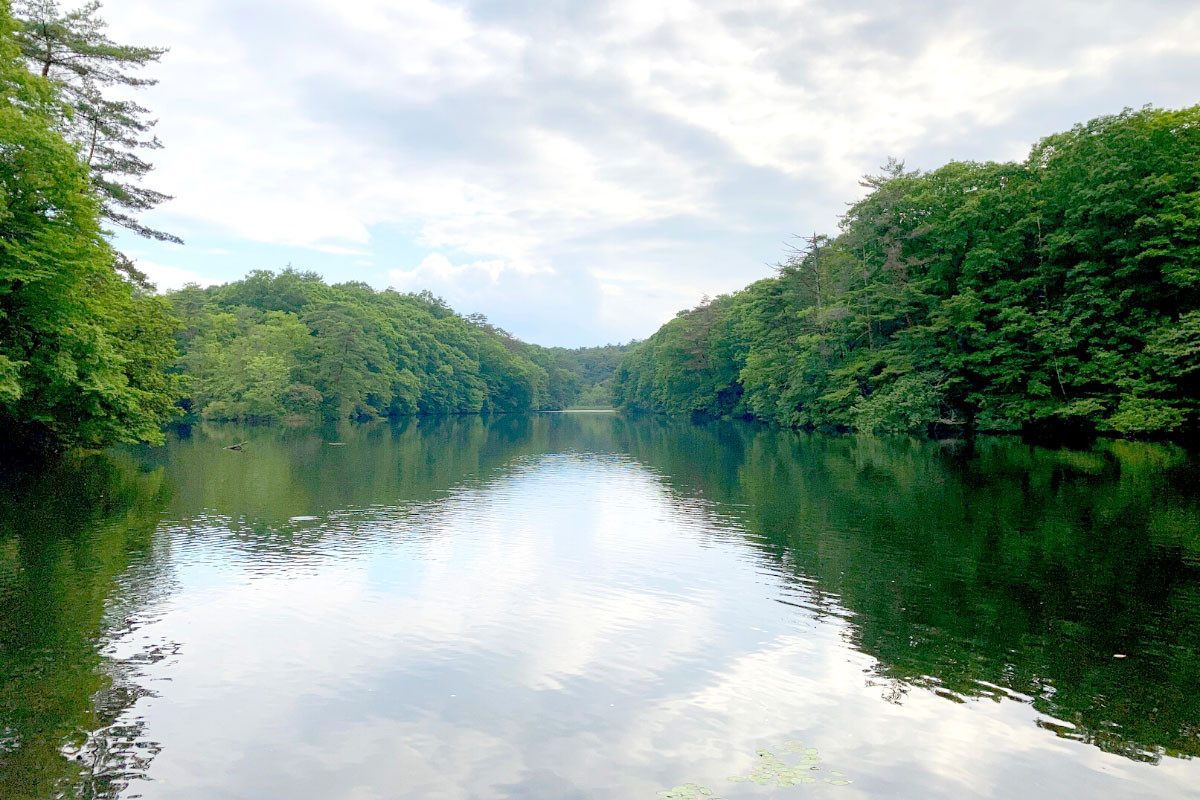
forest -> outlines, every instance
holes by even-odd
[[[788,427],[884,432],[1011,431],[1134,435],[1196,432],[1200,407],[1200,106],[1177,111],[1147,108],[1099,118],[1039,141],[1023,163],[951,163],[929,172],[910,171],[897,161],[862,182],[868,194],[848,208],[836,237],[814,236],[799,240],[773,276],[680,313],[626,356],[614,381],[614,399],[622,409],[718,417],[752,418]]]
[[[137,153],[157,146],[142,108],[131,102],[113,99],[112,88],[145,84],[134,73],[162,51],[118,46],[94,23],[95,2],[63,15],[52,0],[22,3],[20,19],[15,19],[7,2],[0,4],[0,440],[0,446],[98,446],[117,441],[159,441],[162,424],[174,414],[178,381],[168,372],[175,359],[172,333],[176,324],[166,303],[110,243],[110,228],[123,225],[151,237],[172,238],[136,223],[135,215],[166,197],[137,183],[150,167]]]
[[[178,236],[142,224],[138,216],[170,197],[141,183],[153,168],[145,154],[160,147],[148,110],[123,97],[155,82],[141,73],[166,51],[110,41],[94,1],[64,12],[55,0],[26,0],[15,7],[0,1],[0,416],[2,444],[55,448],[161,441],[163,425],[183,413],[213,419],[362,418],[617,406],[625,410],[755,419],[788,427],[881,432],[1042,431],[1156,435],[1196,432],[1200,410],[1200,108],[1126,110],[1044,138],[1021,163],[954,162],[929,172],[911,171],[895,160],[862,182],[867,193],[844,214],[839,235],[799,238],[773,277],[682,312],[642,343],[570,350],[527,345],[477,314],[461,315],[427,292],[409,295],[353,282],[327,286],[315,273],[257,271],[232,284],[160,294],[114,245],[118,227],[148,238],[178,242]]]
[[[182,390],[181,408],[208,419],[259,420],[304,417],[369,419],[415,415],[514,412],[563,409],[579,404],[607,407],[606,383],[627,348],[619,345],[570,350],[525,344],[477,314],[461,316],[429,293],[402,294],[392,290],[377,292],[364,283],[325,284],[317,274],[286,269],[278,274],[257,270],[239,282],[203,289],[193,285],[166,295],[179,324],[175,337],[179,357],[171,369]]]
[[[175,235],[143,225],[138,216],[170,197],[141,183],[153,168],[145,155],[160,147],[147,109],[127,99],[130,90],[155,84],[141,70],[159,60],[165,49],[122,45],[108,39],[97,1],[64,11],[55,0],[26,0],[14,6],[0,1],[0,254],[0,445],[25,449],[100,447],[117,442],[159,442],[166,422],[187,413],[214,419],[273,420],[290,417],[363,419],[402,415],[524,411],[610,405],[607,382],[627,347],[616,345],[582,349],[544,348],[520,342],[479,315],[459,316],[434,296],[377,292],[361,282],[327,286],[314,273],[253,271],[245,280],[206,290],[193,286],[163,296],[111,242],[118,227],[152,239],[181,242]]]

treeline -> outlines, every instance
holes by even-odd
[[[166,296],[181,325],[175,337],[180,355],[175,367],[184,389],[183,409],[205,418],[257,420],[295,416],[360,419],[425,414],[497,413],[568,408],[585,392],[593,398],[613,372],[627,347],[617,345],[569,350],[530,345],[489,324],[481,315],[460,316],[429,293],[404,294],[391,290],[377,292],[364,283],[325,284],[317,274],[287,269],[278,274],[257,270],[241,281],[210,288],[190,286]]]
[[[1023,163],[953,163],[930,173],[906,172],[899,163],[867,181],[871,194],[851,207],[836,238],[814,236],[781,265],[777,276],[683,313],[629,353],[621,346],[568,350],[523,344],[477,315],[461,317],[432,296],[377,292],[360,283],[325,286],[315,275],[255,273],[242,282],[211,289],[188,288],[163,299],[109,241],[113,225],[153,238],[176,240],[137,219],[167,197],[140,184],[152,167],[143,154],[158,147],[147,110],[127,99],[129,89],[153,84],[138,71],[164,54],[163,48],[124,46],[108,39],[95,1],[64,12],[55,0],[25,0],[15,20],[7,0],[0,4],[0,445],[102,446],[117,441],[154,441],[179,408],[213,418],[252,419],[301,414],[331,418],[511,411],[589,406],[758,418],[787,426],[869,430],[1074,428],[1134,434],[1197,430],[1200,386],[1200,110],[1142,110],[1099,119],[1041,141]]]
[[[22,20],[13,19],[9,3],[0,0],[0,449],[31,445],[101,445],[116,441],[155,441],[176,400],[174,381],[167,371],[174,357],[171,334],[174,324],[165,306],[108,241],[102,223],[138,225],[129,214],[149,207],[163,197],[130,183],[149,169],[132,151],[158,142],[141,138],[150,126],[136,104],[108,100],[104,91],[112,85],[140,85],[126,70],[156,59],[161,51],[118,47],[103,35],[103,25],[93,18],[94,2],[61,17],[51,0],[24,3]],[[168,235],[142,228],[145,235]]]
[[[291,415],[334,418],[561,409],[578,402],[609,406],[608,382],[626,347],[548,349],[522,343],[477,315],[460,317],[433,296],[375,292],[363,284],[324,285],[314,274],[255,272],[243,281],[212,289],[189,287],[164,299],[110,242],[114,226],[151,238],[179,242],[175,235],[146,226],[138,216],[169,197],[141,184],[153,167],[144,155],[160,147],[149,111],[131,100],[129,90],[154,84],[139,72],[165,54],[164,48],[124,45],[109,39],[96,0],[64,9],[57,0],[22,0],[15,5],[0,0],[0,442],[5,451],[161,441],[163,425],[182,410],[220,419],[270,419]]]
[[[636,340],[628,343],[575,348],[536,348],[545,351],[557,366],[574,376],[567,403],[559,404],[560,408],[608,409],[613,408],[612,381],[617,369],[627,353],[635,346]]]
[[[625,409],[759,419],[786,426],[880,431],[1071,429],[1129,434],[1195,431],[1200,400],[1200,106],[1178,111],[1143,109],[1100,118],[1040,141],[1022,163],[953,163],[924,174],[891,162],[882,175],[865,179],[870,194],[849,208],[837,237],[811,236],[780,265],[776,276],[681,313],[628,355],[615,376],[614,400]]]

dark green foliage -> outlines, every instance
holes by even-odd
[[[566,408],[584,391],[609,378],[624,348],[616,346],[578,350],[547,349],[523,343],[478,315],[462,317],[428,293],[376,292],[361,282],[328,286],[315,274],[287,269],[278,274],[258,270],[239,282],[207,289],[190,286],[167,296],[180,319],[178,368],[187,383],[185,409],[214,419],[266,419],[296,415],[362,419],[415,414],[499,413]]]
[[[571,407],[600,409],[612,407],[611,380],[620,362],[634,346],[634,342],[620,345],[614,344],[570,349],[558,347],[548,348],[536,347],[530,357],[546,369],[549,377],[548,395],[551,408],[560,409]]]
[[[57,96],[54,85],[26,71],[12,33],[14,24],[6,3],[0,4],[0,217],[0,425],[5,445],[98,446],[117,441],[159,441],[161,424],[171,415],[175,395],[174,380],[165,373],[174,356],[171,334],[173,324],[164,302],[123,279],[114,268],[121,260],[101,235],[99,224],[100,203],[74,147],[56,130]]]
[[[972,428],[984,430],[1063,429],[1138,434],[1196,429],[1200,382],[1200,106],[1180,111],[1140,110],[1097,119],[1037,143],[1025,163],[952,163],[930,173],[907,172],[896,162],[864,183],[870,194],[849,209],[838,238],[811,237],[780,266],[778,275],[679,315],[630,354],[619,368],[614,392],[619,405],[630,409],[723,416],[751,416],[788,426],[891,431]]]

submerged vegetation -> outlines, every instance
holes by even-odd
[[[482,315],[459,316],[431,293],[405,294],[390,290],[379,292],[362,283],[325,284],[317,274],[285,270],[278,274],[258,270],[240,282],[204,289],[192,286],[167,295],[181,325],[176,337],[180,354],[177,364],[184,386],[183,408],[209,419],[276,419],[292,415],[332,419],[564,409],[582,399],[587,403],[604,402],[604,384],[627,348],[619,345],[571,350],[526,344],[488,323]]]
[[[864,180],[870,194],[849,208],[836,239],[813,235],[781,265],[776,276],[681,313],[628,355],[615,380],[615,400],[626,409],[760,419],[785,426],[891,432],[941,428],[1007,431],[1048,428],[1133,434],[1195,431],[1200,403],[1200,106],[1178,111],[1147,109],[1103,117],[1041,140],[1022,163],[952,163],[931,172],[914,172],[893,161],[881,175]]]

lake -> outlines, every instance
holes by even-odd
[[[547,798],[1186,797],[1200,781],[1200,457],[1170,445],[1107,440],[1082,449],[1046,449],[1005,437],[946,443],[805,435],[734,423],[706,424],[605,414],[428,419],[318,429],[200,425],[174,432],[164,448],[122,448],[7,478],[0,506],[0,797],[168,798]]]

